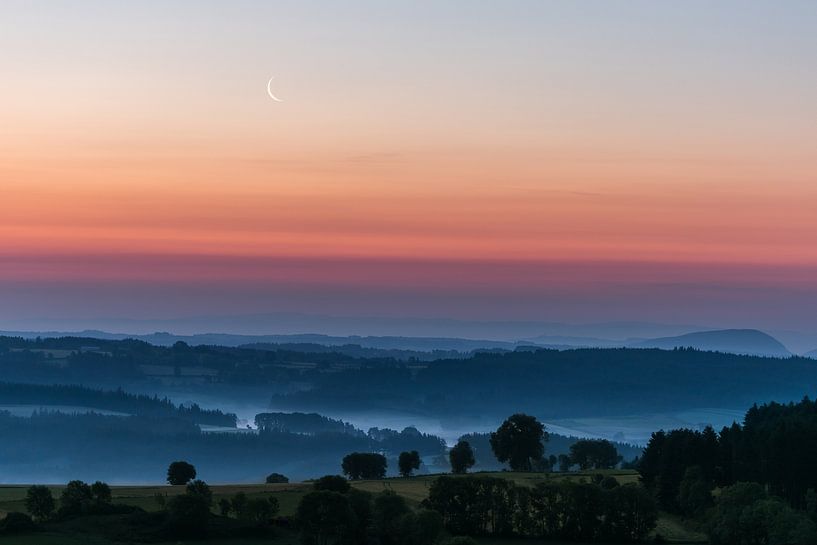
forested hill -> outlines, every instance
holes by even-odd
[[[112,391],[94,389],[73,385],[47,385],[0,382],[0,407],[7,405],[55,406],[78,407],[155,418],[170,417],[189,421],[196,424],[216,426],[236,427],[237,415],[217,410],[203,409],[195,404],[188,406],[176,405],[168,399],[154,396],[130,394],[120,389]]]
[[[134,340],[112,341],[83,338],[24,339],[0,337],[0,374],[6,381],[93,385],[107,388],[182,384],[190,390],[205,385],[216,394],[219,388],[250,388],[281,392],[272,399],[274,407],[310,412],[358,410],[394,410],[432,417],[470,415],[477,406],[487,418],[501,417],[522,410],[542,417],[620,415],[709,407],[739,408],[770,400],[796,400],[817,391],[817,360],[797,357],[770,358],[681,349],[598,349],[552,350],[525,348],[510,352],[480,352],[469,357],[425,361],[356,357],[331,351],[312,352],[187,345],[181,342],[166,348]]]
[[[438,360],[414,372],[402,367],[374,371],[361,369],[338,374],[315,377],[315,389],[277,397],[275,402],[284,402],[302,409],[330,404],[349,409],[379,403],[430,414],[467,414],[476,406],[484,413],[499,414],[520,410],[548,418],[563,415],[621,415],[705,407],[739,407],[773,399],[794,400],[817,391],[817,361],[805,358],[771,358],[704,352],[687,349],[668,350],[650,349],[581,349],[562,351],[550,350],[518,351],[510,353],[479,353],[468,359]]]

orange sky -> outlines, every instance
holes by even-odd
[[[69,11],[59,4],[12,2],[0,7],[0,17],[12,24],[0,38],[0,50],[20,52],[5,61],[0,118],[0,279],[0,292],[19,304],[15,283],[79,281],[132,282],[223,281],[299,282],[304,276],[331,287],[338,273],[332,266],[294,270],[274,263],[349,263],[337,286],[380,284],[396,290],[410,280],[385,267],[376,278],[369,274],[375,262],[428,264],[438,262],[439,283],[458,284],[445,263],[504,263],[520,272],[508,275],[486,267],[476,276],[487,293],[498,296],[515,285],[537,287],[528,264],[600,264],[586,285],[602,284],[617,264],[643,264],[642,281],[659,282],[676,266],[675,282],[727,282],[741,271],[757,286],[774,287],[779,270],[794,286],[817,264],[817,120],[813,4],[794,2],[784,15],[760,3],[689,4],[686,10],[639,1],[617,10],[580,8],[578,3],[515,2],[513,8],[452,3],[424,9],[402,2],[390,8],[364,2],[324,7],[249,2],[233,12],[216,3],[108,7],[94,0]],[[268,99],[264,87],[271,74],[282,104]],[[187,256],[198,266],[179,269],[176,259]],[[550,281],[570,285],[571,272]]]

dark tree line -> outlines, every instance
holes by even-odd
[[[569,458],[571,465],[577,465],[581,470],[596,469],[609,469],[613,468],[620,463],[622,459],[613,443],[607,440],[599,439],[582,439],[575,442],[570,448]]]
[[[657,518],[657,506],[651,495],[642,487],[635,484],[620,486],[616,483],[606,487],[594,483],[551,482],[540,483],[532,488],[516,485],[509,479],[481,476],[463,477],[440,477],[431,486],[428,499],[423,502],[423,506],[441,514],[445,525],[454,534],[473,535],[518,536],[588,542],[631,542],[643,540],[655,526]]]
[[[438,541],[443,531],[442,519],[436,512],[425,510],[413,511],[404,498],[390,491],[385,491],[376,495],[351,487],[342,477],[328,476],[317,480],[313,486],[313,490],[302,498],[297,509],[296,522],[300,530],[302,542],[306,545],[335,545],[361,543],[384,545],[427,545]]]
[[[363,432],[352,425],[341,420],[332,419],[316,413],[295,413],[273,412],[271,413],[260,413],[255,416],[255,423],[260,431],[285,432],[310,434],[331,433],[341,433],[358,436],[366,436]]]
[[[675,512],[688,511],[694,506],[682,506],[683,502],[689,503],[689,490],[702,487],[726,486],[741,482],[755,482],[766,486],[771,494],[785,499],[796,508],[805,507],[807,491],[817,489],[817,474],[815,467],[817,448],[817,403],[805,398],[799,403],[780,404],[773,403],[752,407],[746,414],[743,425],[734,424],[717,433],[710,427],[701,432],[690,430],[659,431],[653,434],[638,465],[644,483],[655,492],[664,508]],[[687,497],[681,498],[684,490]]]
[[[437,415],[468,415],[477,406],[484,415],[505,415],[519,411],[545,418],[568,414],[576,416],[623,415],[636,413],[648,406],[655,411],[669,411],[689,407],[724,406],[749,406],[758,399],[766,399],[771,392],[797,392],[817,390],[817,360],[802,358],[777,359],[690,350],[626,349],[577,349],[573,350],[542,350],[499,353],[479,352],[469,358],[432,361],[412,373],[404,364],[379,368],[369,365],[336,373],[306,373],[303,378],[310,381],[314,388],[277,396],[274,404],[305,410],[319,410],[329,407],[336,410],[369,410],[380,408],[399,408]],[[364,397],[357,395],[363,388],[368,394]]]
[[[203,409],[195,404],[189,406],[177,405],[165,397],[125,393],[121,388],[114,390],[102,390],[73,385],[48,385],[0,382],[0,404],[40,404],[75,406],[125,413],[140,416],[155,418],[164,417],[179,418],[199,424],[234,427],[238,418],[235,414],[214,410]]]

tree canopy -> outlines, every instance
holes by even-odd
[[[544,443],[549,439],[544,427],[535,417],[517,413],[508,418],[491,436],[491,445],[497,459],[501,462],[507,462],[514,471],[531,471],[532,461],[541,461],[544,454]]]

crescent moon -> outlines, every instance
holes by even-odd
[[[277,102],[283,102],[283,100],[275,96],[272,91],[271,86],[271,85],[274,78],[274,77],[270,78],[267,84],[267,92],[271,99],[272,99]]]

